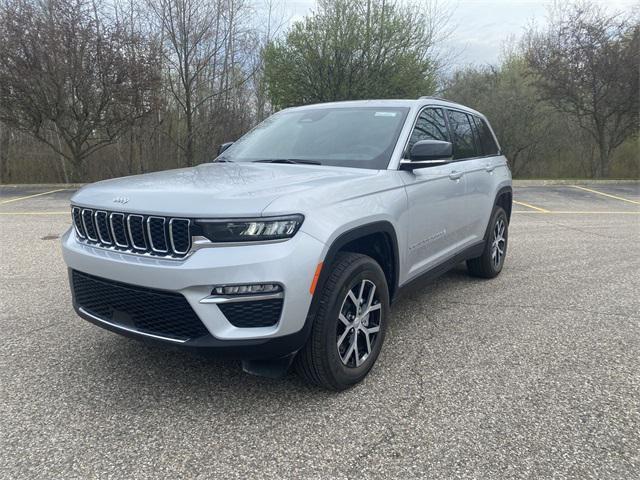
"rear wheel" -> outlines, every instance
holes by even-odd
[[[490,222],[490,227],[484,250],[481,256],[467,261],[467,267],[471,275],[483,278],[494,278],[500,273],[503,267],[507,250],[508,234],[508,219],[506,213],[502,207],[495,206]]]
[[[295,358],[295,366],[298,373],[307,380],[323,387],[335,390],[343,390],[361,381],[373,366],[381,350],[389,314],[389,295],[385,276],[380,266],[371,257],[353,253],[340,253],[332,265],[330,274],[320,294],[319,307],[314,319],[311,335],[307,343]]]

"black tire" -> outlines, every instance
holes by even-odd
[[[483,278],[494,278],[500,273],[503,267],[507,251],[508,239],[508,218],[503,208],[496,206],[493,211],[487,231],[485,246],[482,255],[473,259],[467,260],[467,266],[469,273],[473,276]],[[496,262],[494,256],[494,242],[496,239],[496,230],[501,223],[504,227],[502,236],[504,240],[502,244],[502,255],[496,254],[501,258]]]
[[[297,354],[294,363],[297,373],[306,380],[312,383],[331,390],[344,390],[361,381],[368,373],[379,355],[383,342],[389,315],[389,296],[388,287],[384,273],[378,263],[366,255],[345,252],[338,254],[331,267],[331,271],[321,291],[315,294],[320,295],[318,308],[314,318],[310,337],[305,345]],[[356,327],[349,330],[356,333],[344,333],[349,328],[339,319],[340,315],[358,318],[357,311],[355,315],[345,313],[354,303],[347,299],[350,290],[359,289],[362,284],[368,285],[369,293],[372,289],[371,284],[376,286],[377,297],[374,301],[377,310],[370,313],[362,323],[358,320]],[[365,334],[370,340],[370,351],[359,366],[345,364],[339,352],[338,342],[340,338],[355,344],[354,350],[347,360],[353,363],[360,358],[358,348],[367,348]],[[374,334],[358,330],[359,325],[373,326],[376,318],[380,329]],[[348,352],[344,352],[345,358]]]

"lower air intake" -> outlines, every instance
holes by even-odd
[[[175,293],[138,287],[93,276],[73,270],[71,276],[72,286],[76,304],[89,313],[108,322],[141,332],[179,340],[187,340],[209,335],[208,331],[193,310],[183,295]]]
[[[283,299],[270,299],[272,300],[252,301],[225,303],[217,305],[229,322],[236,327],[241,328],[246,328],[269,327],[277,324],[281,315],[283,303]]]

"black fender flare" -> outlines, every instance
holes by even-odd
[[[510,220],[512,208],[511,208],[513,200],[513,190],[511,186],[506,186],[499,189],[496,193],[493,204],[491,216],[495,207],[499,205],[498,202],[499,198],[505,194],[509,194],[510,204],[507,213],[508,221],[510,224]],[[490,229],[491,215],[489,221],[487,225],[483,239],[485,243],[489,237]]]
[[[392,272],[391,275],[392,284],[389,285],[389,290],[394,293],[398,291],[399,273],[399,250],[396,230],[392,224],[388,221],[377,221],[357,226],[339,235],[331,244],[323,260],[323,265],[316,285],[304,328],[308,328],[318,309],[320,295],[315,293],[321,292],[331,271],[331,267],[338,253],[346,245],[354,241],[367,236],[381,233],[386,235],[389,240],[392,251],[393,259],[391,265]]]

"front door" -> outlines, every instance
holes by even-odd
[[[401,172],[408,196],[409,214],[407,257],[408,273],[407,280],[419,275],[443,262],[459,251],[463,238],[461,215],[464,209],[465,181],[463,173],[454,163]],[[428,139],[451,141],[442,108],[428,107],[420,112],[406,150],[405,157],[415,142]]]

